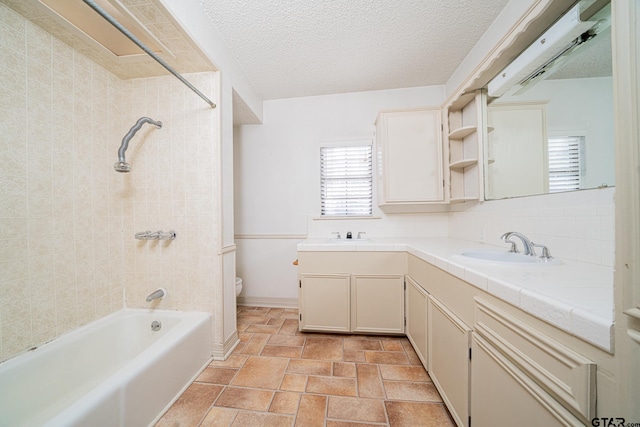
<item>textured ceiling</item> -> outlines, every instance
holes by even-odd
[[[216,27],[255,88],[265,100],[327,94],[444,84],[506,4],[506,0],[201,0],[206,13]]]

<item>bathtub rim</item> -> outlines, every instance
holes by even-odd
[[[212,328],[213,316],[209,312],[197,311],[165,310],[151,309],[123,308],[79,327],[36,347],[35,349],[28,350],[0,363],[0,375],[15,368],[21,369],[43,357],[48,357],[48,353],[56,352],[70,342],[86,339],[88,335],[94,334],[98,328],[108,327],[109,323],[140,317],[146,320],[165,320],[174,319],[178,322],[168,331],[172,339],[176,339],[172,329],[183,321],[203,325],[208,324],[209,333],[213,332]],[[154,425],[180,397],[184,392],[213,361],[212,348],[212,336],[208,336],[208,340],[205,344],[208,349],[208,354],[202,354],[202,364],[175,394],[160,412],[156,414],[150,426]],[[113,376],[100,383],[108,386],[110,389],[114,383]],[[132,370],[130,366],[124,365],[115,372],[126,372]],[[82,397],[94,394],[92,389]],[[152,348],[159,343],[154,342],[147,349]],[[134,361],[141,355],[137,355],[130,360]],[[51,420],[55,420],[56,416]]]
[[[26,356],[29,358],[34,357],[30,355],[37,354],[38,351],[42,352],[42,348],[62,339],[70,339],[77,335],[80,336],[84,335],[91,326],[97,326],[102,323],[106,323],[113,318],[128,314],[155,314],[162,315],[195,314],[207,315],[213,321],[213,314],[205,311],[187,310],[160,309],[148,308],[134,308],[126,307],[113,312],[84,324],[78,326],[42,343],[35,344],[29,348],[12,355],[8,358],[0,361],[0,374],[8,362],[15,362],[15,359]]]

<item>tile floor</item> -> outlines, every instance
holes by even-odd
[[[157,427],[225,426],[350,427],[385,426],[441,426],[450,427],[454,425],[438,393],[407,339],[403,337],[395,337],[302,333],[298,332],[297,309],[238,307],[238,329],[241,342],[227,360],[212,362],[158,422]]]

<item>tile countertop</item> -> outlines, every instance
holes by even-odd
[[[489,262],[469,260],[458,255],[462,252],[475,249],[502,250],[507,248],[450,238],[377,238],[372,240],[335,243],[330,239],[309,239],[298,244],[297,251],[405,251],[521,309],[526,312],[609,352],[613,351],[613,271],[612,267],[561,259],[561,265],[523,267],[493,264]]]

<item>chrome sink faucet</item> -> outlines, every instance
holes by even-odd
[[[523,247],[523,251],[524,255],[536,256],[534,248],[534,244],[524,235],[518,232],[507,232],[502,235],[501,238],[505,243],[511,244],[510,252],[514,252],[515,253],[519,252],[516,246],[516,243],[511,240],[510,241],[510,237],[516,237],[520,239],[522,243]]]

